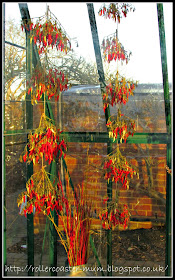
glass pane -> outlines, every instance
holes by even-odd
[[[19,214],[19,209],[17,205],[17,199],[19,194],[25,189],[26,177],[26,166],[19,162],[19,157],[23,150],[25,143],[21,143],[25,140],[26,142],[26,137],[12,136],[6,136],[5,139],[6,148],[5,149],[5,169],[6,173],[5,177],[6,183],[6,187],[5,191],[6,197],[5,199],[6,203],[6,229],[7,263],[7,276],[17,276],[17,267],[19,268],[18,273],[19,276],[25,276],[27,272],[22,270],[26,267],[27,263],[27,220],[24,216]],[[16,269],[10,268],[10,267],[16,266]]]

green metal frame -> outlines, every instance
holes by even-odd
[[[171,118],[170,97],[169,92],[168,71],[167,64],[166,43],[165,34],[164,21],[163,4],[157,4],[158,23],[159,29],[160,48],[161,54],[162,74],[164,91],[165,111],[166,121],[167,133],[171,138]],[[166,248],[165,265],[166,269],[165,274],[167,276],[171,276],[171,238],[172,240],[171,231],[171,208],[172,210],[171,203],[171,176],[168,172],[167,174],[166,187]],[[170,169],[171,169],[171,142],[167,143],[167,164]]]
[[[171,120],[170,101],[168,81],[168,76],[166,54],[165,34],[164,27],[163,4],[157,4],[158,22],[159,26],[160,48],[161,52],[162,72],[164,90],[165,108],[165,112],[167,129],[167,133],[137,133],[132,137],[128,137],[127,143],[132,143],[139,144],[137,143],[160,144],[167,144],[167,164],[171,170]],[[89,3],[87,5],[95,53],[101,91],[102,94],[105,89],[105,83],[103,67],[97,29],[93,4]],[[167,173],[166,198],[166,252],[165,267],[167,267],[165,274],[170,277],[171,273],[171,175]],[[87,132],[68,133],[64,132],[62,136],[66,138],[67,142],[90,142],[107,143],[107,153],[112,152],[112,145],[113,141],[109,138],[108,132],[101,132],[97,133],[93,132],[85,133]],[[32,236],[33,235],[33,215],[28,216],[27,224],[28,234],[28,265],[34,266],[34,240]],[[34,44],[30,45],[28,35],[26,32],[27,54],[27,72],[31,70],[31,59],[34,66],[40,62],[38,53]],[[55,250],[56,240],[53,228],[50,228],[50,265],[56,265],[56,252]],[[107,257],[107,264],[112,266],[112,232],[108,230],[107,240],[108,238]],[[22,130],[12,131],[3,131],[5,132],[4,136],[12,134],[24,134],[32,128],[31,122],[32,118],[27,118],[28,125],[27,126],[27,131]],[[29,19],[30,17],[28,10],[27,4],[19,4],[22,19]],[[54,117],[49,102],[46,102],[46,113],[50,118],[54,120]],[[98,265],[101,266],[97,253],[94,246],[92,238],[90,238],[90,242],[97,260]],[[112,181],[107,186],[107,191],[111,201],[112,199]],[[32,110],[31,105],[27,105],[26,112],[28,117],[32,115]],[[106,123],[110,116],[109,106],[105,111]],[[51,174],[55,174],[56,167],[51,165]],[[33,170],[31,165],[28,171],[28,176],[31,176]],[[68,171],[65,161],[63,159],[63,166]],[[4,265],[6,260],[6,253],[4,250]],[[35,275],[30,270],[28,276],[32,276]],[[70,182],[73,189],[73,183],[70,177]],[[112,272],[108,272],[108,276],[112,276]],[[5,219],[4,221],[4,231],[5,229]],[[32,52],[32,57],[30,56]],[[26,103],[30,104],[30,102]]]
[[[109,137],[108,132],[64,132],[63,131],[62,136],[68,142],[90,142],[95,143],[93,142],[102,143],[107,143],[107,141],[110,141],[111,143],[115,143],[120,140],[119,136],[114,142],[111,138],[109,140]],[[129,136],[125,143],[134,144],[166,144],[171,142],[171,135],[170,135],[166,133],[136,133],[132,136],[134,137],[130,137]],[[29,133],[30,130],[25,130],[27,131],[21,130],[16,130],[12,131],[10,130],[6,130],[4,136],[9,136],[14,134],[16,135],[25,134]]]
[[[99,77],[99,81],[101,90],[102,97],[106,90],[105,77],[104,73],[102,60],[100,47],[96,22],[94,9],[93,4],[94,3],[88,3],[87,6],[89,16],[89,20],[91,29],[92,36],[96,61],[97,69]],[[112,267],[112,230],[108,228],[107,233],[107,267]],[[112,200],[112,180],[110,179],[107,183],[107,195],[109,198],[107,202],[107,208],[108,206]],[[107,144],[107,154],[110,154],[112,151],[112,146],[111,142],[109,138],[109,134],[108,133]],[[106,122],[107,124],[110,117],[110,112],[109,105],[105,110],[105,116]],[[112,276],[112,269],[106,271],[108,276]]]
[[[26,30],[26,38],[29,42],[26,47],[26,51],[27,61],[31,60],[30,61],[30,66],[28,62],[26,66],[27,70],[27,71],[31,71],[32,65],[32,63],[35,68],[37,64],[38,65],[42,65],[41,64],[37,48],[34,44],[33,39],[31,42],[29,37],[28,36],[28,32]],[[56,230],[52,223],[49,220],[49,257],[50,267],[56,267],[57,265],[57,246],[55,246],[56,242]],[[34,231],[33,218],[33,214],[31,214],[27,216],[28,220],[27,226],[28,236],[28,266],[34,266]],[[33,129],[33,107],[30,102],[25,102],[27,103],[26,110],[26,115],[27,122],[29,119],[31,123],[27,127],[27,129]],[[27,20],[27,22],[30,18],[30,17],[27,4],[19,4],[22,20]],[[48,99],[46,95],[46,100],[45,109],[46,115],[54,121],[54,118],[50,103],[49,104]],[[52,163],[50,168],[50,172],[51,176],[56,174],[56,164]],[[28,169],[27,173],[29,177],[32,175],[33,171],[34,170]],[[57,217],[55,211],[53,211],[54,221],[57,222]],[[28,275],[30,276],[34,276],[34,272],[29,270]],[[56,276],[56,271],[51,271],[51,276]],[[31,101],[30,99],[30,95],[26,94],[26,100]],[[42,101],[44,101],[44,98],[42,98]],[[30,165],[29,168],[31,168]]]
[[[7,273],[5,267],[7,264],[6,244],[6,167],[4,163],[3,174],[3,258],[3,266],[4,264],[3,270],[4,276],[7,276]],[[5,3],[3,3],[3,31],[4,41],[5,39]],[[3,62],[3,74],[5,77],[5,42],[3,42],[3,55],[4,53]],[[5,141],[5,137],[3,137],[3,160],[5,164],[5,145],[6,145]],[[4,76],[3,83],[3,95],[5,101],[5,78]],[[3,114],[5,120],[5,104],[5,102],[4,101],[3,110]],[[5,131],[5,121],[4,122],[4,127],[3,127]]]
[[[34,265],[34,230],[33,217],[33,213],[29,214],[27,214],[27,240],[28,260],[28,267],[29,267],[28,271],[28,275],[30,276],[34,276],[34,269],[33,271]],[[32,45],[30,39],[30,31],[26,31],[26,74],[28,79],[31,75],[32,73],[32,56],[33,50]],[[33,107],[31,104],[31,96],[26,93],[26,121],[27,129],[29,130],[33,128]],[[19,4],[20,11],[22,20],[26,23],[30,18],[29,12],[27,8],[26,10],[27,4]],[[31,162],[27,167],[27,180],[32,176],[33,172],[33,165]]]

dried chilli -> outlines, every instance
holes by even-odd
[[[103,166],[105,173],[104,175],[105,179],[109,181],[110,179],[116,183],[119,182],[122,184],[122,187],[129,189],[129,184],[130,180],[129,178],[133,179],[133,175],[137,175],[139,179],[139,175],[138,171],[134,170],[128,163],[125,157],[123,156],[122,155],[119,149],[119,147],[117,144],[117,148],[116,152],[111,155],[108,155],[105,161]]]
[[[104,59],[109,63],[113,60],[117,60],[126,61],[126,65],[127,64],[130,58],[131,52],[127,52],[124,48],[122,44],[119,42],[118,37],[114,35],[114,37],[109,37],[109,36],[105,39],[103,39],[101,47],[103,52]]]
[[[56,101],[59,99],[60,93],[67,90],[68,88],[68,81],[67,77],[65,77],[64,73],[60,71],[57,69],[49,69],[48,73],[47,74],[45,70],[40,67],[36,67],[33,71],[33,73],[31,79],[27,82],[28,88],[28,92],[31,96],[31,101],[32,105],[41,99],[44,94],[46,94],[49,100],[50,99],[54,96]]]
[[[129,217],[129,214],[128,209],[126,203],[122,208],[124,209],[120,209],[120,211],[115,203],[111,203],[113,204],[108,207],[108,210],[104,209],[99,215],[99,217],[102,222],[102,227],[107,230],[110,229],[114,230],[117,226],[121,225],[125,228],[124,229],[128,226]]]
[[[44,168],[43,167],[40,171],[32,175],[26,184],[26,191],[22,192],[19,196],[17,200],[18,205],[21,209],[21,214],[27,215],[27,214],[44,212],[42,213],[49,215],[51,210],[53,211],[55,208],[58,212],[62,210],[60,191],[59,190],[57,181],[51,182],[49,178],[49,173],[46,172]]]
[[[109,133],[109,137],[114,139],[112,140],[115,141],[115,138],[116,140],[119,134],[121,144],[123,139],[126,144],[126,141],[129,135],[133,135],[135,133],[136,129],[135,125],[135,121],[123,115],[119,109],[118,110],[118,114],[116,119],[112,121],[110,119],[109,122],[105,125],[107,125]]]
[[[28,163],[33,162],[33,164],[39,163],[39,159],[44,158],[50,164],[58,155],[60,159],[63,153],[65,158],[65,152],[67,149],[66,143],[65,143],[64,139],[60,140],[61,131],[55,127],[55,126],[52,122],[52,120],[47,117],[46,117],[44,113],[41,117],[41,118],[39,126],[34,132],[30,132],[28,136],[28,144],[27,144],[23,153],[20,158],[20,161],[23,161]]]
[[[31,40],[33,40],[35,45],[37,45],[39,50],[39,54],[41,54],[46,51],[48,47],[52,47],[51,48],[55,47],[56,49],[61,51],[67,53],[67,51],[71,49],[71,45],[70,41],[63,30],[62,30],[61,26],[58,26],[57,21],[50,16],[50,18],[44,18],[44,16],[39,18],[35,25],[30,19],[30,21],[26,23],[22,22],[21,25],[22,30],[27,29],[25,30],[30,31],[30,36]]]
[[[109,103],[112,107],[115,103],[115,106],[118,102],[119,104],[123,103],[124,105],[128,102],[129,96],[134,94],[135,87],[137,86],[137,80],[136,82],[128,80],[127,81],[125,77],[120,77],[119,79],[119,74],[117,70],[116,77],[117,78],[110,79],[110,81],[108,85],[106,87],[106,91],[103,96],[104,104],[104,112]]]

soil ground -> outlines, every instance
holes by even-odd
[[[161,261],[165,259],[165,240],[166,236],[165,227],[154,227],[150,229],[147,229],[128,230],[120,232],[119,238],[119,242],[115,242],[115,240],[113,240],[113,257],[117,259],[124,260],[122,259],[129,260],[133,260],[138,261],[142,260],[149,261],[157,261],[157,262]]]
[[[165,260],[165,227],[154,227],[150,229],[127,230],[119,232],[114,232],[113,234],[112,247],[112,251],[113,259],[120,260],[131,260],[138,261],[142,260],[149,261],[157,261],[157,262]],[[23,245],[27,244],[27,240],[24,236],[19,242],[8,248],[7,247],[7,252],[12,253],[18,253],[23,252],[27,254],[27,250]],[[99,243],[99,237],[94,239],[95,246],[100,252],[101,257],[105,257],[106,253],[105,239],[106,241],[105,235],[102,235]],[[35,235],[35,253],[41,253],[43,240],[43,233]],[[62,245],[58,245],[58,254],[62,255],[64,248],[61,249]],[[46,237],[45,249],[44,252],[48,247],[48,237]],[[91,251],[90,255],[92,256],[93,254]]]

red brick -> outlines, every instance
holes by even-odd
[[[134,192],[127,190],[120,190],[119,192],[119,196],[122,197],[132,197],[132,193]]]
[[[136,200],[136,198],[128,197],[124,197],[120,196],[119,199],[119,203],[134,203]]]
[[[138,201],[139,199],[139,203],[140,205],[147,204],[156,204],[157,202],[157,200],[147,197],[148,198],[139,198]]]
[[[130,210],[131,216],[133,215],[134,216],[138,215],[139,216],[146,216],[146,211],[142,210],[137,210],[139,211],[134,210]]]
[[[135,210],[151,210],[151,205],[147,204],[142,205],[139,203],[136,207],[135,205]],[[133,204],[133,206],[134,206],[134,205]]]

